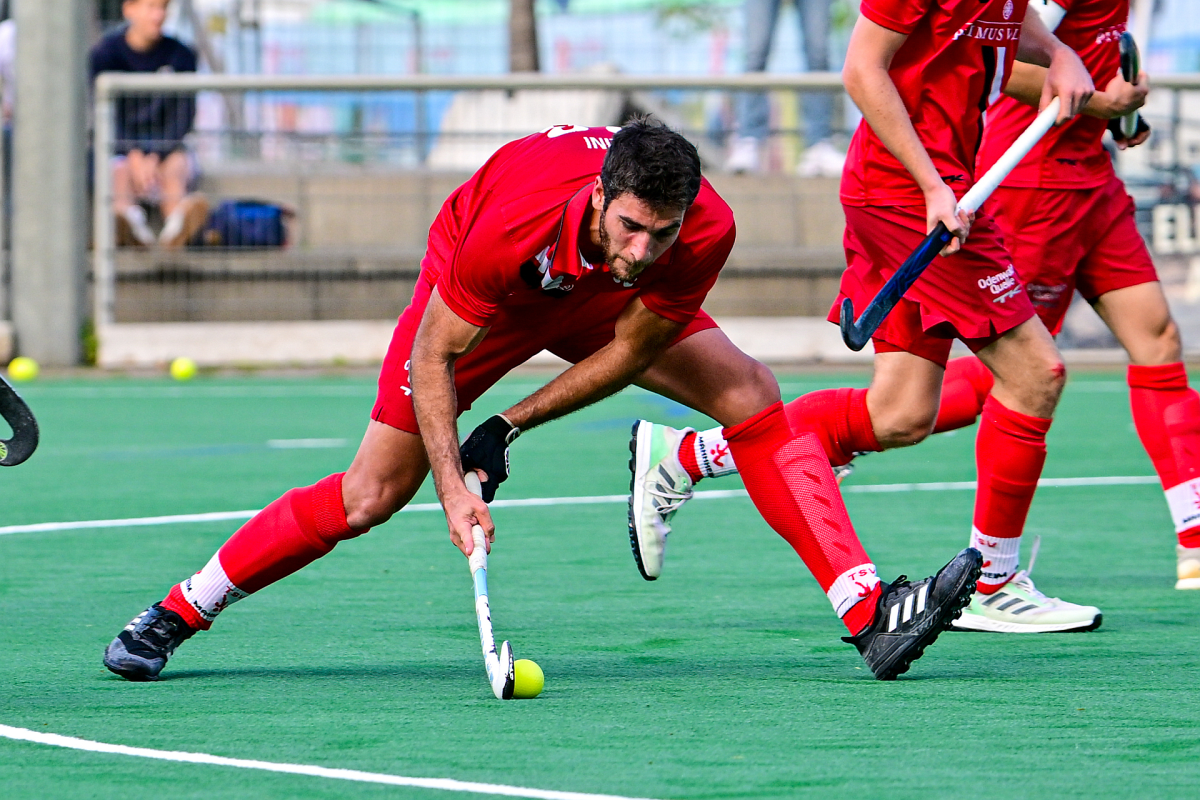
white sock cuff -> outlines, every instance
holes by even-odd
[[[1184,482],[1165,490],[1165,495],[1177,534],[1200,525],[1200,477]]]
[[[1003,538],[986,536],[973,526],[971,535],[970,546],[978,550],[984,556],[980,582],[986,584],[999,584],[1008,580],[1016,571],[1019,561],[1021,537]]]
[[[698,432],[694,440],[696,462],[704,477],[718,477],[738,472],[731,450],[723,435],[723,428],[718,427],[709,430]]]
[[[838,617],[842,618],[859,602],[867,598],[879,583],[875,565],[868,563],[851,568],[843,573],[835,580],[826,593]]]
[[[249,595],[237,587],[229,580],[220,562],[218,551],[203,569],[180,584],[180,588],[184,597],[203,619],[211,623],[225,607]]]

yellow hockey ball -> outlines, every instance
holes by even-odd
[[[533,660],[521,659],[514,662],[514,699],[531,699],[537,697],[542,691],[544,687],[544,674],[541,668]]]
[[[7,370],[9,377],[16,382],[25,382],[34,380],[39,375],[39,365],[34,359],[22,356],[12,359],[9,364]]]
[[[197,373],[197,365],[191,358],[183,357],[178,357],[171,362],[170,367],[170,374],[175,380],[182,381],[186,381],[192,379]]]

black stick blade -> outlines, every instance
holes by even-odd
[[[16,466],[28,459],[36,449],[39,441],[39,432],[37,422],[30,409],[9,384],[0,378],[0,414],[12,429],[13,433],[10,439],[0,440],[0,466]]]
[[[853,302],[850,298],[844,298],[841,306],[839,323],[844,343],[853,351],[861,351],[869,340],[873,331],[865,333],[855,322]]]

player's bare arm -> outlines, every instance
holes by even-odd
[[[494,538],[494,527],[486,503],[468,490],[463,480],[456,420],[457,400],[454,382],[454,361],[469,352],[486,336],[487,329],[470,324],[454,313],[441,298],[435,287],[414,342],[411,361],[411,379],[415,411],[439,498],[445,510],[451,541],[467,556],[474,550],[471,529],[474,524],[482,525],[490,543]]]
[[[1062,100],[1056,124],[1061,124],[1081,112],[1094,92],[1095,88],[1089,73],[1075,52],[1061,42],[1050,31],[1037,11],[1027,11],[1023,21],[1016,57],[1016,61],[1048,68],[1038,102],[1039,110],[1044,109],[1055,96]]]
[[[686,326],[651,312],[636,296],[617,319],[613,341],[567,370],[533,394],[504,412],[504,417],[523,431],[566,415],[607,397],[628,386],[662,354]]]
[[[973,216],[957,211],[957,198],[940,176],[917,134],[904,104],[888,71],[895,55],[907,40],[908,36],[880,26],[864,16],[860,16],[853,30],[843,71],[843,81],[847,91],[871,127],[891,153],[899,160],[913,177],[924,194],[927,212],[927,230],[932,231],[940,221],[955,236],[942,252],[945,256],[958,251],[967,237]]]
[[[1119,72],[1110,80],[1103,90],[1096,90],[1083,108],[1081,113],[1102,119],[1111,119],[1124,116],[1143,107],[1150,89],[1148,77],[1144,71],[1139,73],[1136,85],[1126,82]],[[1004,90],[1005,94],[1028,105],[1037,106],[1041,98],[1047,73],[1047,68],[1018,62],[1014,65],[1013,72]]]

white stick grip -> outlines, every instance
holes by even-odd
[[[986,173],[975,184],[958,203],[958,208],[969,213],[977,211],[992,193],[1053,125],[1058,115],[1061,102],[1056,96],[1051,102]]]
[[[472,536],[474,544],[474,549],[468,560],[472,574],[479,569],[486,569],[487,563],[487,556],[486,535],[481,526],[475,524],[472,528]],[[464,476],[464,482],[469,491],[477,496],[482,497],[482,490],[478,476],[473,470],[469,470]]]

